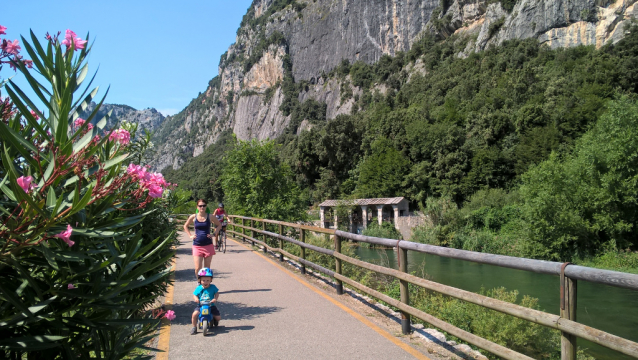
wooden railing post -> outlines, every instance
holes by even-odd
[[[560,292],[560,301],[561,303],[560,316],[571,321],[576,321],[577,299],[577,280],[568,278],[564,274],[564,268],[570,264],[565,262],[561,267],[560,281],[561,287]],[[577,336],[565,332],[561,332],[561,360],[576,360],[577,356]]]
[[[339,236],[335,235],[334,237],[335,241],[335,252],[340,253],[341,253],[341,239]],[[341,259],[337,258],[336,257],[335,269],[336,273],[341,275],[342,273],[342,266]],[[338,295],[342,295],[343,293],[343,286],[342,281],[337,279],[336,282],[336,290]]]
[[[245,242],[246,240],[245,236],[246,232],[244,227],[245,225],[245,220],[246,219],[242,218],[242,232],[243,236],[242,237],[242,241]]]
[[[402,272],[407,273],[408,271],[407,249],[397,248],[398,251],[399,269]],[[410,305],[409,296],[409,291],[408,282],[404,280],[400,280],[400,292],[401,302],[407,305]],[[406,335],[410,334],[411,330],[410,319],[410,315],[405,312],[401,312],[402,333]]]
[[[300,228],[300,241],[304,243],[305,243],[305,230]],[[303,247],[301,247],[301,257],[304,261],[306,259],[305,248]],[[306,269],[304,264],[301,264],[301,274],[306,274]]]
[[[266,225],[265,221],[262,220],[262,230],[265,231],[266,229]],[[267,234],[263,234],[263,240],[264,244],[267,244],[266,235]],[[269,252],[268,251],[266,246],[265,245],[263,249],[264,253],[265,253]]]
[[[279,235],[283,235],[283,226],[280,224],[278,225]],[[284,241],[280,239],[279,242],[279,247],[282,251],[284,248]],[[280,252],[279,255],[279,260],[283,262],[284,260],[284,256],[282,252]]]
[[[255,237],[255,231],[253,230],[251,230],[251,238],[254,239]],[[254,228],[254,220],[252,219],[250,220],[251,228],[255,229]],[[251,241],[252,246],[256,245],[255,244],[254,241]]]

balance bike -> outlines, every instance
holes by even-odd
[[[211,305],[211,301],[206,301],[204,302],[200,302],[200,312],[198,322],[199,327],[202,331],[204,336],[207,336],[209,330],[212,326],[213,322],[213,317],[210,311]]]

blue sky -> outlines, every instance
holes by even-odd
[[[111,85],[106,103],[125,104],[138,109],[153,107],[166,114],[173,114],[180,111],[200,92],[205,91],[208,81],[217,75],[220,56],[235,42],[236,31],[252,0],[223,1],[219,0],[188,0],[174,1],[156,0],[100,1],[90,0],[80,1],[60,0],[56,1],[28,0],[28,1],[3,1],[0,24],[8,28],[4,37],[10,40],[19,39],[21,35],[28,39],[30,28],[42,41],[47,31],[53,34],[62,31],[62,39],[66,29],[74,30],[83,40],[89,31],[91,41],[95,40],[89,62],[91,73],[100,68],[94,84],[99,85],[101,95]],[[3,79],[15,73],[6,65],[0,74]],[[17,75],[14,79],[21,87],[27,86]]]

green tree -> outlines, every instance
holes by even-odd
[[[555,260],[568,260],[575,256],[585,256],[593,254],[604,242],[613,241],[621,248],[636,245],[638,218],[638,125],[638,104],[624,96],[621,100],[611,102],[607,111],[590,130],[577,142],[573,153],[562,158],[555,153],[546,161],[532,168],[524,177],[520,192],[523,200],[522,211],[529,225],[531,253],[535,256]]]
[[[365,158],[360,166],[359,182],[357,186],[356,191],[359,197],[389,197],[400,196],[402,189],[402,183],[405,176],[409,169],[409,161],[403,154],[395,149],[389,140],[382,138],[372,143],[371,148],[371,155]]]
[[[260,142],[254,139],[250,141],[237,141],[234,148],[227,153],[221,177],[221,183],[229,213],[233,214],[271,219],[291,221],[303,219],[305,215],[306,205],[302,198],[301,193],[294,180],[294,176],[289,167],[280,160],[274,141]]]

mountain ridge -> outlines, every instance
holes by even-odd
[[[457,56],[464,57],[511,39],[535,38],[552,48],[585,45],[599,46],[622,39],[624,26],[636,13],[633,0],[610,3],[592,0],[565,1],[561,0],[503,2],[473,1],[406,1],[254,0],[237,32],[236,41],[220,59],[219,75],[211,80],[206,90],[198,95],[186,108],[160,125],[156,142],[158,150],[150,164],[158,171],[169,166],[176,170],[188,159],[198,155],[217,140],[223,132],[230,129],[240,139],[269,139],[310,127],[313,122],[330,120],[341,114],[353,112],[354,97],[363,95],[360,85],[326,76],[346,60],[353,65],[360,61],[368,64],[409,51],[416,40],[428,33],[442,39],[452,36],[462,37],[468,44]],[[424,71],[416,60],[398,71],[412,74]],[[386,90],[386,85],[380,84],[375,88],[383,94]],[[323,118],[313,119],[315,113],[325,114]]]

